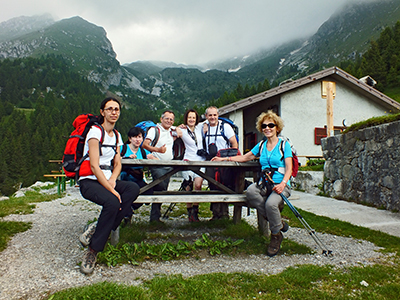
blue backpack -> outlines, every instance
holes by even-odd
[[[144,135],[143,140],[145,140],[145,138],[147,135],[148,131],[151,127],[155,127],[156,128],[156,132],[155,137],[151,144],[153,147],[157,144],[160,134],[159,128],[157,126],[153,121],[149,120],[145,121],[142,121],[135,125],[135,127],[139,127],[140,128],[144,131]]]
[[[224,133],[224,126],[223,126],[225,123],[229,124],[232,128],[235,134],[236,139],[239,145],[239,137],[238,135],[239,131],[238,127],[234,124],[232,120],[228,119],[230,118],[219,117],[218,119],[222,121],[222,127],[221,133],[223,137],[229,145],[229,140]]]
[[[144,140],[148,132],[148,131],[151,127],[155,127],[155,137],[150,145],[153,147],[156,145],[159,139],[160,135],[160,131],[159,127],[152,121],[148,120],[147,121],[143,121],[138,123],[135,127],[138,127],[142,129],[145,133],[143,140]],[[174,141],[173,146],[173,159],[176,160],[182,160],[184,156],[185,150],[185,146],[182,139],[177,137]]]

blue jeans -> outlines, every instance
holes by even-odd
[[[152,175],[153,181],[161,177],[165,174],[171,171],[173,169],[170,167],[162,167],[158,168],[151,168],[150,170]],[[159,220],[161,216],[161,203],[153,203],[152,206],[150,216],[150,222],[153,221],[159,221]],[[155,191],[167,191],[168,189],[169,182],[170,178],[166,179],[156,186],[154,188]]]
[[[131,209],[132,204],[136,199],[139,194],[139,187],[136,183],[125,181],[117,180],[115,189],[120,195],[122,203],[120,203],[117,197],[103,186],[96,180],[84,179],[79,181],[80,191],[83,197],[88,200],[102,206],[102,210],[98,219],[96,230],[91,240],[90,247],[97,252],[102,251],[112,230],[116,230],[124,217],[128,214]]]

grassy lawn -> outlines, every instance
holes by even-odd
[[[400,273],[397,260],[395,266],[379,265],[368,267],[354,267],[338,270],[328,266],[321,267],[310,265],[305,265],[297,267],[291,267],[279,274],[270,276],[244,273],[237,273],[231,274],[219,273],[203,275],[186,278],[179,276],[160,276],[145,282],[139,286],[129,286],[106,282],[98,283],[93,285],[61,291],[49,297],[48,299],[188,299],[317,299],[398,299],[400,290]]]
[[[33,213],[33,209],[35,208],[35,203],[47,201],[52,201],[60,196],[52,194],[54,195],[41,194],[37,191],[27,191],[24,197],[11,197],[7,200],[0,201],[0,217],[4,217],[11,214],[28,214]],[[12,236],[19,232],[25,231],[31,228],[31,223],[18,222],[0,221],[0,251],[3,251],[7,246],[8,241],[10,240]]]
[[[299,210],[301,214],[317,231],[366,240],[385,248],[383,252],[393,252],[398,254],[384,263],[372,266],[337,268],[330,266],[322,266],[306,265],[290,267],[278,275],[239,273],[230,274],[218,273],[202,275],[185,278],[179,275],[173,276],[158,276],[138,286],[129,286],[106,282],[99,283],[89,286],[65,290],[52,295],[47,299],[189,299],[397,299],[400,291],[400,277],[399,258],[400,238],[358,226]],[[169,259],[184,259],[188,257],[198,258],[197,249],[177,254],[177,249],[171,247],[178,244],[179,238],[172,233],[170,228],[165,224],[157,227],[158,233],[154,233],[155,228],[145,222],[124,226],[121,230],[121,242],[115,247],[108,245],[106,249],[107,254],[101,257],[104,263],[110,262],[113,256],[115,264],[138,262],[148,259],[160,260]],[[233,247],[221,248],[221,254],[234,255],[264,254],[267,239],[259,235],[256,229],[243,222],[237,226],[226,220],[217,222],[188,223],[181,228],[197,230],[210,228],[209,238],[215,241],[221,240],[244,241]],[[286,239],[280,253],[285,255],[311,253],[309,248]],[[164,240],[155,245],[146,249],[146,254],[137,252],[135,257],[129,254],[126,246],[135,243],[139,245],[150,245],[155,239]],[[282,214],[293,227],[303,227],[286,205]],[[173,214],[185,213],[185,207],[175,207]],[[200,210],[207,214],[207,206]],[[174,253],[163,256],[163,251]],[[217,227],[222,231],[214,232]],[[169,234],[159,234],[164,232]]]

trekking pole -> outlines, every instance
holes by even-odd
[[[189,180],[184,180],[181,185],[178,191],[185,191],[188,186],[189,186],[191,190],[193,187],[193,182],[190,176],[189,175]],[[162,217],[164,219],[168,219],[169,215],[169,213],[173,211],[173,209],[176,205],[176,203],[171,203],[167,209]]]
[[[171,212],[172,212],[174,207],[175,207],[176,203],[171,203],[167,209],[162,217],[164,219],[168,219],[170,211]]]
[[[325,256],[331,255],[332,254],[332,250],[328,250],[326,246],[320,239],[317,235],[315,231],[307,222],[301,215],[297,210],[291,203],[283,193],[279,194],[294,214],[299,220],[312,238],[313,238],[317,245],[321,248],[322,252]],[[265,173],[269,181],[275,184],[274,182],[268,173]]]

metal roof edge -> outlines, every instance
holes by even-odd
[[[378,100],[384,102],[384,104],[400,111],[400,103],[399,103],[391,98],[372,87],[366,84],[338,67],[334,66],[324,70],[281,85],[263,92],[237,101],[219,108],[219,114],[223,115],[239,109],[241,109],[253,104],[294,89],[319,80],[331,75],[336,75],[351,83],[355,86],[370,94]]]

